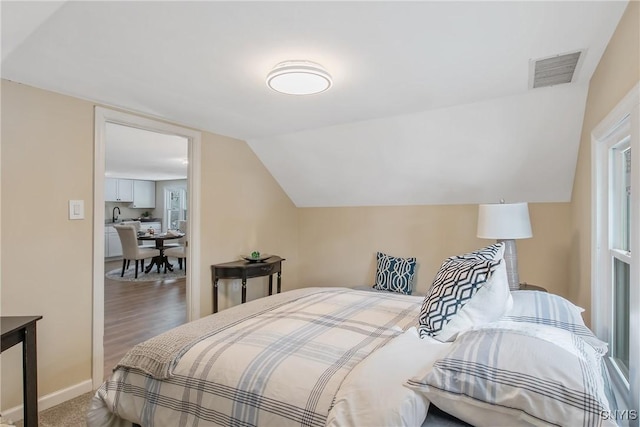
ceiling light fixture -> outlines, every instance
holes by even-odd
[[[332,80],[330,74],[320,65],[316,63],[308,61],[285,61],[276,65],[267,77],[266,83],[272,89],[278,92],[294,95],[306,95],[324,92],[332,86]]]

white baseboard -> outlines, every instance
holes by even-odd
[[[38,399],[38,410],[39,412],[50,408],[79,396],[85,393],[92,391],[92,381],[89,379],[67,388],[53,392]],[[14,421],[22,420],[24,418],[23,405],[18,406],[2,411],[2,418]]]

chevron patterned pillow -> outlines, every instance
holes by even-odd
[[[449,258],[445,260],[436,275],[433,283],[421,307],[418,330],[422,339],[426,336],[436,337],[450,320],[459,313],[464,306],[470,301],[481,287],[485,285],[501,263],[499,260]],[[445,340],[450,338],[446,336]]]
[[[416,263],[416,258],[400,258],[391,256],[381,252],[377,252],[376,256],[377,260],[377,267],[375,279],[374,289],[396,292],[409,295],[412,293],[412,288]]]

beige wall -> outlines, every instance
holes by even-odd
[[[298,211],[246,143],[204,132],[202,147],[202,179],[201,203],[203,208],[201,217],[202,269],[201,276],[203,277],[201,307],[203,313],[210,313],[212,309],[210,265],[235,259],[254,250],[270,254],[276,254],[286,259],[283,264],[282,281],[283,291],[298,287]],[[220,309],[240,303],[240,293],[231,291],[232,282],[220,283]],[[269,283],[266,279],[251,279],[247,290],[248,300],[265,295]]]
[[[482,247],[494,242],[476,238],[477,214],[477,205],[444,205],[436,206],[368,207],[338,208],[300,208],[300,279],[305,286],[342,286],[353,287],[373,284],[376,266],[375,255],[377,250],[399,257],[416,257],[418,264],[416,291],[426,293],[439,266],[446,257]],[[555,293],[566,295],[568,278],[567,266],[570,247],[569,230],[570,208],[568,203],[551,203],[547,204],[529,204],[534,238],[517,241],[520,280],[540,285]]]
[[[591,292],[591,142],[591,132],[596,126],[633,87],[640,79],[640,2],[631,0],[590,82],[574,183],[571,210],[571,249],[570,276],[568,294],[572,301],[587,309],[584,315],[586,321],[590,324]]]
[[[1,315],[43,315],[44,319],[38,322],[38,347],[39,391],[41,395],[65,388],[91,378],[92,249],[93,113],[92,104],[76,99],[62,96],[3,81],[1,89],[2,187],[2,232]],[[21,404],[21,347],[16,346],[0,356],[2,364],[2,410]],[[86,220],[68,221],[68,203],[70,199],[84,199]]]
[[[1,195],[1,294],[0,309],[3,315],[41,314],[45,318],[38,323],[39,396],[43,396],[91,379],[92,323],[92,297],[94,104],[85,101],[2,80],[1,90],[2,150]],[[202,315],[211,312],[210,264],[237,259],[239,255],[255,248],[286,257],[282,283],[285,289],[297,286],[297,210],[245,142],[202,132],[201,211],[202,268],[197,276],[200,280]],[[0,407],[3,411],[22,403],[20,348],[16,347],[0,355],[2,379]],[[85,220],[71,221],[67,219],[69,199],[85,200]],[[238,302],[240,293],[225,290],[221,307]],[[265,279],[262,284],[252,285],[249,298],[264,295]]]

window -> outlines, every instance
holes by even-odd
[[[640,407],[640,336],[637,332],[640,328],[640,84],[634,88],[592,132],[592,253],[591,272],[592,328],[599,338],[609,343],[608,365],[619,402],[619,408],[638,411]]]
[[[181,188],[167,188],[165,191],[165,199],[166,211],[165,220],[167,229],[178,229],[178,220],[186,220],[187,216],[187,208],[186,191]]]
[[[610,167],[608,176],[609,188],[608,194],[609,202],[609,248],[610,256],[608,268],[611,272],[609,287],[612,293],[612,310],[610,347],[612,360],[625,379],[629,381],[629,369],[630,309],[629,302],[631,253],[630,248],[631,226],[631,149],[629,144],[630,136],[625,134],[627,130],[626,125],[622,130],[623,137],[621,141],[615,143],[609,150]],[[617,139],[614,134],[613,142]]]

